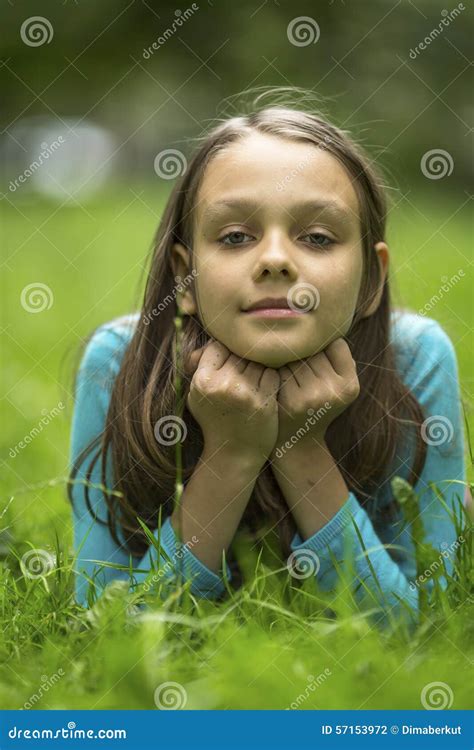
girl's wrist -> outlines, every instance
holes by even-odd
[[[314,456],[319,452],[328,450],[325,438],[325,433],[316,434],[312,433],[295,441],[289,439],[283,442],[278,441],[274,448],[270,457],[272,461],[281,459],[295,451],[298,455],[305,454]]]
[[[259,457],[258,452],[243,445],[235,445],[228,442],[217,444],[205,443],[203,451],[201,455],[201,461],[212,464],[216,463],[233,466],[238,465],[239,469],[250,474],[259,472],[267,459],[263,456]]]

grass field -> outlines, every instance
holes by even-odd
[[[72,378],[79,342],[98,324],[136,308],[139,301],[138,290],[152,236],[164,204],[150,186],[115,190],[82,207],[72,204],[61,208],[49,203],[2,202],[7,252],[5,262],[7,319],[3,338],[4,368],[2,496],[0,501],[1,621],[0,707],[5,708],[148,709],[168,700],[186,708],[207,709],[422,708],[420,696],[427,684],[444,682],[452,693],[452,709],[469,707],[469,669],[474,643],[472,544],[471,535],[459,567],[459,580],[450,584],[446,596],[434,604],[426,621],[413,633],[400,626],[390,632],[376,630],[354,612],[344,593],[337,600],[335,620],[323,616],[323,605],[310,582],[300,590],[290,590],[283,571],[274,571],[265,559],[244,551],[245,570],[257,572],[238,594],[220,604],[185,599],[182,607],[175,598],[149,605],[145,613],[133,606],[138,600],[118,586],[90,612],[79,608],[72,597],[70,509],[65,496],[72,400]],[[443,325],[455,344],[459,362],[463,400],[472,435],[472,302],[470,264],[471,228],[464,200],[422,201],[410,194],[392,210],[389,229],[396,302],[417,311],[423,308]],[[32,580],[23,576],[18,559],[33,547],[57,554],[57,566],[47,575]],[[20,299],[25,286],[38,283],[48,285],[51,305],[40,313],[28,312]],[[45,415],[49,423],[27,445],[24,440]]]

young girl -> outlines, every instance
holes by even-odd
[[[196,596],[215,599],[226,595],[224,575],[232,588],[240,583],[231,546],[236,532],[278,534],[281,564],[299,578],[304,576],[297,564],[309,566],[324,591],[336,587],[338,562],[353,558],[355,598],[361,601],[371,592],[371,604],[385,613],[408,607],[416,618],[420,589],[410,525],[405,524],[390,481],[399,475],[415,487],[427,547],[435,560],[457,540],[449,510],[455,507],[465,475],[457,366],[453,347],[446,333],[433,319],[391,310],[388,278],[389,250],[385,241],[386,206],[381,180],[358,146],[341,130],[315,114],[278,105],[221,122],[204,140],[170,197],[157,233],[141,312],[100,326],[89,340],[78,372],[72,432],[70,496],[74,511],[78,601],[87,607],[108,582],[118,578],[143,583],[155,564],[153,583],[176,581],[181,570]],[[182,494],[175,504],[176,443],[182,446]],[[182,313],[181,350],[176,349],[175,317]],[[145,522],[160,545],[160,556],[139,521]],[[175,383],[182,376],[183,410],[179,409]],[[454,555],[442,556],[450,573]]]

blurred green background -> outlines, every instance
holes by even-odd
[[[334,122],[354,134],[386,173],[391,204],[388,239],[392,252],[392,279],[397,303],[418,311],[430,303],[429,315],[440,321],[455,343],[460,366],[463,403],[472,426],[472,227],[469,201],[472,103],[469,61],[472,33],[472,11],[427,0],[388,2],[249,2],[231,3],[214,0],[177,8],[168,2],[122,1],[91,3],[43,1],[40,10],[34,3],[4,4],[2,11],[2,198],[1,203],[3,304],[2,499],[0,504],[2,543],[28,541],[45,548],[53,544],[55,530],[70,545],[70,513],[61,479],[68,469],[73,374],[81,341],[100,323],[139,307],[150,245],[172,183],[155,172],[155,157],[164,149],[177,149],[189,157],[194,139],[205,133],[215,118],[239,111],[238,93],[250,86],[302,86],[329,111]],[[46,310],[30,312],[21,301],[30,285],[37,288],[37,308],[46,294]],[[17,446],[60,403],[59,412],[24,449]],[[60,144],[38,168],[25,172],[55,142]],[[427,169],[430,152],[441,152]],[[30,18],[40,15],[36,32]]]

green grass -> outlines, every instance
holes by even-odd
[[[243,588],[220,604],[171,595],[166,600],[148,594],[146,610],[135,606],[145,599],[116,586],[88,612],[75,605],[72,595],[72,540],[70,515],[63,478],[68,472],[71,407],[71,380],[78,343],[99,323],[138,307],[140,298],[134,295],[164,200],[150,187],[115,190],[82,208],[73,205],[59,209],[47,203],[3,205],[3,218],[7,231],[8,320],[4,334],[4,369],[2,498],[0,502],[1,608],[0,707],[131,709],[155,708],[154,691],[167,680],[180,684],[187,694],[186,708],[329,708],[421,708],[420,693],[429,682],[446,682],[454,695],[452,709],[469,707],[469,666],[474,640],[472,552],[472,534],[459,557],[457,577],[428,607],[423,624],[414,631],[401,626],[380,630],[355,611],[343,587],[332,596],[322,595],[311,580],[296,589],[282,564],[278,567],[267,549],[261,557],[244,544],[239,553],[247,582]],[[429,206],[411,195],[392,211],[389,234],[398,302],[417,311],[461,268],[465,274],[429,311],[451,335],[458,355],[464,405],[472,433],[470,354],[472,350],[469,256],[470,225],[461,198]],[[50,551],[58,560],[49,574],[33,580],[23,576],[19,559],[32,547]],[[38,314],[28,313],[19,302],[23,287],[37,281],[48,285],[55,296],[51,308]],[[66,406],[29,444],[10,456],[10,451],[60,402]],[[327,605],[336,612],[336,618],[328,617]]]

